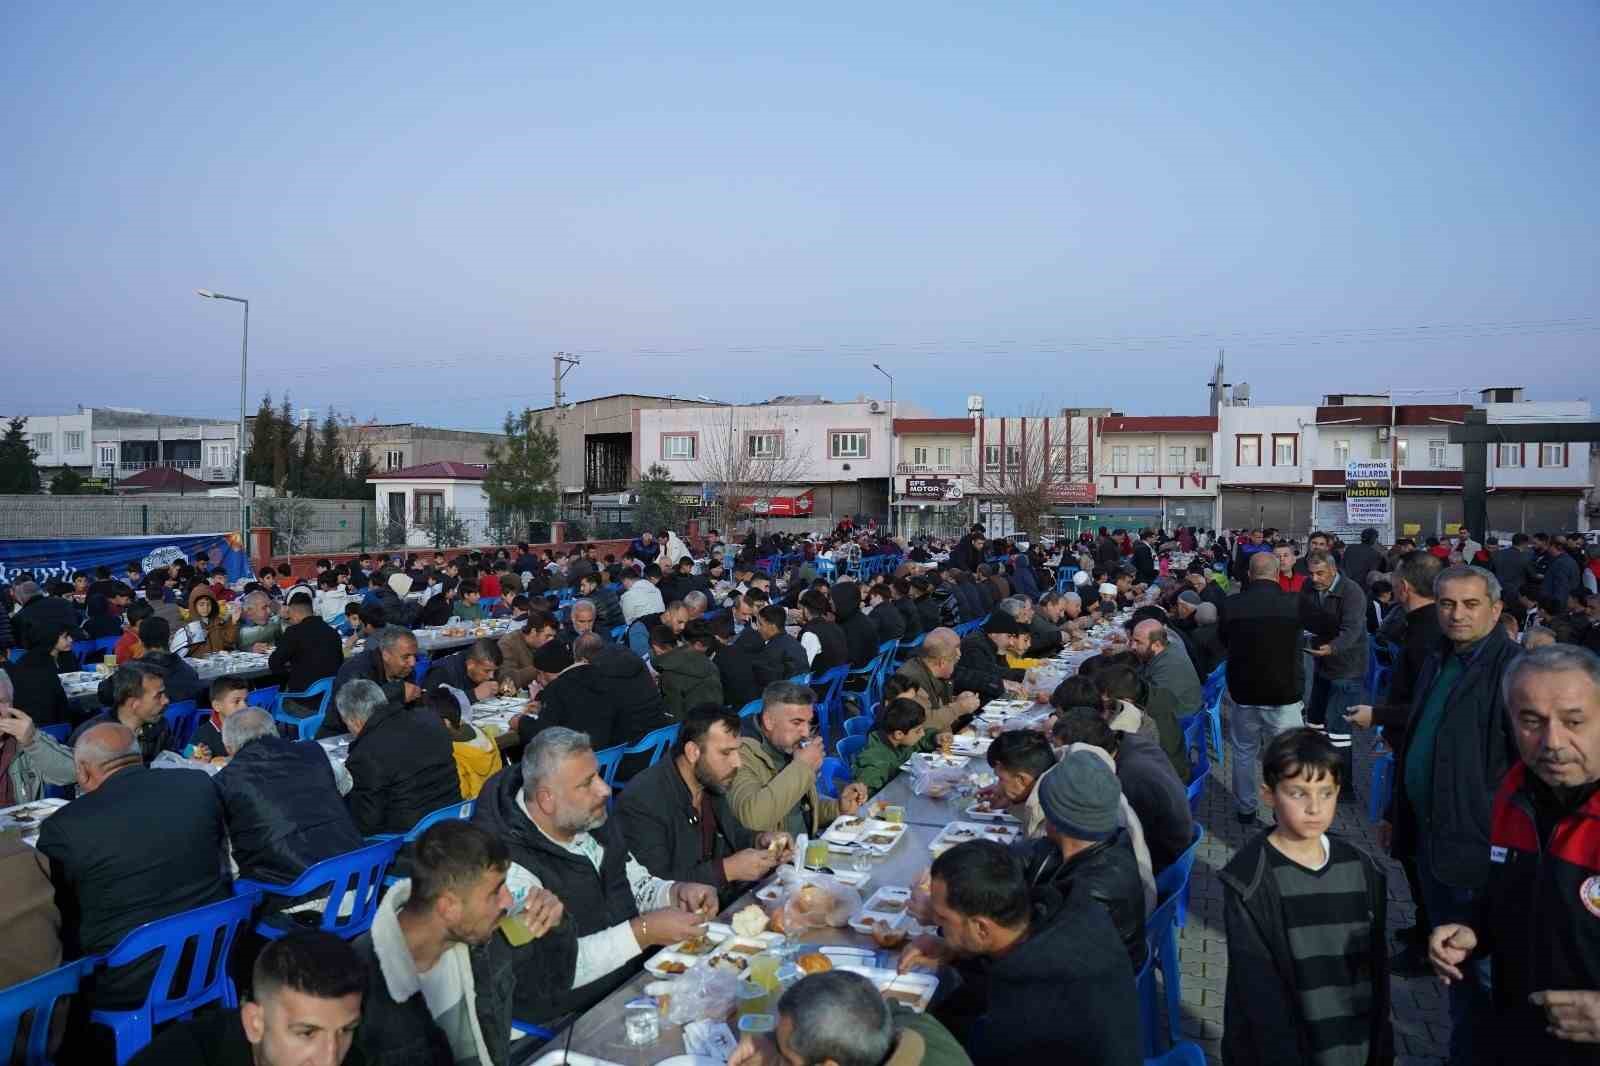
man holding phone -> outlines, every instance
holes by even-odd
[[[802,832],[815,838],[840,814],[853,815],[868,799],[868,789],[858,782],[846,786],[837,800],[818,794],[815,777],[824,757],[824,739],[815,734],[814,692],[807,686],[780,680],[765,687],[761,714],[747,720],[740,750],[740,766],[727,793],[737,819],[752,832],[783,831],[797,838]]]

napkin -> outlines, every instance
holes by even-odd
[[[719,1021],[701,1020],[684,1025],[683,1034],[685,1049],[691,1054],[709,1057],[725,1063],[739,1044],[728,1024]]]

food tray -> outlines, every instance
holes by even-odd
[[[734,936],[722,941],[704,959],[707,965],[743,976],[748,970],[750,959],[767,951],[771,945],[765,938],[747,938]]]
[[[883,886],[878,888],[857,913],[848,921],[851,928],[865,935],[872,935],[874,927],[897,931],[902,929],[912,921],[907,909],[911,894],[909,889],[893,886]]]
[[[700,940],[705,942],[703,946],[686,941],[664,948],[645,962],[645,970],[658,977],[675,977],[708,958],[722,943],[731,938],[731,928],[725,937],[708,925]],[[698,950],[679,950],[686,947],[698,948]]]
[[[859,974],[871,981],[889,1002],[899,1002],[920,1013],[926,1010],[938,986],[938,978],[932,974],[917,972],[901,974],[894,970],[868,966],[846,965],[839,968],[847,972]]]
[[[37,832],[43,822],[67,804],[65,799],[43,799],[0,810],[0,825],[14,828],[25,834]]]
[[[952,752],[959,756],[972,757],[985,756],[992,742],[992,738],[982,737],[957,736],[953,738]]]
[[[929,850],[938,855],[958,844],[973,840],[982,839],[993,840],[1003,844],[1008,844],[1020,834],[1020,827],[1005,825],[988,825],[972,822],[959,821],[949,824],[929,845]]]
[[[969,756],[958,752],[951,755],[946,755],[936,752],[919,752],[912,755],[910,761],[912,773],[923,773],[933,770],[946,770],[963,768],[969,761]]]
[[[1020,825],[1020,820],[1003,809],[982,809],[988,801],[976,800],[963,811],[963,817],[971,820],[1006,825]]]
[[[992,719],[1002,719],[1026,713],[1035,705],[1033,701],[996,699],[991,701],[982,708],[981,717]]]
[[[479,716],[491,716],[522,711],[528,703],[527,697],[505,697],[501,696],[491,698],[472,705],[472,713]]]
[[[848,816],[836,820],[822,836],[829,845],[841,849],[860,849],[876,855],[887,855],[903,837],[906,829],[904,823],[895,823],[873,819],[862,819]]]

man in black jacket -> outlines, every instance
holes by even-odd
[[[809,673],[810,669],[805,650],[800,641],[788,634],[786,627],[786,612],[781,606],[767,605],[755,617],[751,626],[761,639],[760,649],[754,657],[754,679],[759,690],[776,681],[788,680]],[[729,700],[731,706],[739,707],[744,704]]]
[[[479,638],[465,649],[435,661],[422,680],[425,693],[447,685],[467,694],[470,699],[475,702],[496,697],[500,691],[496,675],[505,658],[498,643],[494,638]]]
[[[123,664],[100,687],[103,699],[111,708],[81,723],[70,738],[69,745],[74,745],[94,727],[109,723],[121,724],[133,734],[139,746],[143,763],[148,765],[161,751],[177,751],[177,745],[164,716],[168,702],[166,673],[150,662],[139,660]]]
[[[356,680],[368,680],[379,686],[389,702],[411,704],[420,698],[422,690],[413,683],[418,649],[416,636],[404,626],[390,624],[368,638],[364,650],[346,660],[337,673],[333,689],[335,704],[344,687]]]
[[[517,992],[517,1018],[545,1025],[573,1012],[586,1010],[626,982],[637,971],[642,950],[677,943],[698,934],[717,908],[716,889],[704,884],[664,881],[643,868],[630,853],[619,825],[606,814],[611,791],[602,777],[587,736],[558,726],[543,731],[528,745],[520,767],[507,767],[484,784],[472,820],[509,848],[512,862],[531,875],[531,887],[548,889],[561,900],[578,940],[577,959],[570,980]]]
[[[1487,569],[1455,565],[1444,570],[1435,581],[1436,605],[1445,640],[1429,658],[1417,680],[1405,742],[1396,749],[1396,770],[1389,819],[1378,824],[1378,839],[1396,859],[1414,858],[1428,916],[1435,925],[1472,921],[1472,910],[1489,877],[1491,861],[1489,835],[1491,802],[1495,789],[1517,757],[1501,681],[1522,650],[1499,623],[1502,607],[1498,580]],[[1452,1062],[1470,1062],[1474,1020],[1489,1017],[1488,996],[1475,962],[1463,966],[1467,979],[1450,986]]]
[[[1369,657],[1369,639],[1366,627],[1367,597],[1362,589],[1339,573],[1337,561],[1331,552],[1319,548],[1311,551],[1306,558],[1309,579],[1299,592],[1301,627],[1310,634],[1307,652],[1315,663],[1309,702],[1305,710],[1306,725],[1324,731],[1344,761],[1338,802],[1354,804],[1357,800],[1350,726],[1346,712],[1362,700],[1363,684]]]
[[[1238,822],[1247,826],[1255,824],[1259,793],[1258,768],[1260,751],[1280,733],[1303,725],[1303,718],[1299,607],[1296,595],[1283,591],[1278,580],[1279,562],[1271,552],[1259,552],[1248,556],[1249,582],[1243,590],[1227,599],[1218,630],[1220,641],[1227,650],[1228,736],[1232,760],[1232,784]]]
[[[998,698],[1009,691],[1019,691],[1025,671],[1008,666],[1004,656],[1023,653],[1032,639],[1028,628],[1003,611],[995,611],[985,622],[980,632],[968,634],[961,642],[959,659],[950,680],[957,693],[974,692],[982,703]]]
[[[310,600],[302,595],[291,598],[283,613],[288,625],[270,655],[268,665],[273,674],[286,675],[285,690],[291,692],[304,692],[315,682],[336,676],[344,664],[342,641],[337,631],[315,613]],[[306,713],[314,713],[316,706],[302,706]]]
[[[1359,543],[1350,547],[1345,551],[1342,566],[1343,574],[1364,591],[1369,587],[1368,576],[1374,572],[1385,572],[1388,568],[1387,554],[1378,546],[1378,531],[1372,527],[1362,530]]]
[[[134,736],[124,725],[104,722],[85,731],[73,746],[80,796],[42,824],[37,850],[50,861],[67,959],[107,953],[128,933],[143,924],[227,898],[224,810],[211,780],[203,774],[153,771],[142,765]],[[131,1009],[143,1001],[156,968],[155,955],[96,975],[92,1006],[101,1009]]]
[[[874,627],[878,644],[893,642],[897,645],[905,637],[905,618],[895,606],[890,586],[883,584],[870,586],[867,593],[868,616]]]
[[[858,669],[869,664],[877,654],[879,642],[876,629],[869,617],[861,612],[860,587],[855,581],[843,580],[835,584],[831,590],[836,622],[844,633],[848,651],[848,664],[853,669]]]
[[[350,682],[336,697],[339,712],[352,734],[346,766],[354,783],[345,801],[361,835],[404,834],[428,814],[462,799],[450,734],[439,717],[424,707],[411,708],[390,702],[376,683],[361,679]]]
[[[339,793],[331,763],[319,744],[312,742],[292,742],[279,736],[271,714],[256,708],[246,708],[229,716],[222,725],[222,740],[230,760],[214,778],[224,809],[233,857],[242,878],[283,885],[290,884],[316,862],[361,848],[365,843]]]
[[[723,906],[772,870],[790,848],[789,834],[778,832],[753,833],[739,822],[725,796],[740,766],[741,722],[736,714],[708,703],[692,709],[683,720],[672,758],[662,760],[633,778],[617,804],[616,814],[631,853],[650,873],[664,880],[693,882],[715,886]]]
[[[1049,887],[1030,894],[1019,860],[998,842],[979,840],[959,844],[933,861],[928,915],[944,937],[920,936],[903,951],[899,966],[952,964],[965,980],[938,1016],[961,1041],[975,1066],[1014,1066],[1019,1063],[1090,1062],[1102,1066],[1138,1066],[1141,1062],[1137,996],[1128,955],[1104,907],[1090,898],[1085,885],[1072,884],[1065,893]]]
[[[82,621],[82,613],[77,606],[62,596],[44,594],[35,581],[27,580],[16,583],[12,590],[13,597],[22,607],[10,619],[16,644],[23,647],[33,646],[30,630],[37,627],[41,631],[53,628],[57,632],[63,629],[77,631]]]
[[[1146,528],[1140,532],[1138,541],[1134,545],[1132,559],[1137,583],[1147,586],[1155,582],[1159,574],[1156,558],[1156,534],[1154,530]]]

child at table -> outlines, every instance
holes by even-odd
[[[451,685],[442,685],[426,694],[429,706],[443,721],[452,738],[452,747],[462,798],[467,800],[476,798],[487,780],[502,768],[503,760],[496,739],[468,720],[462,718],[470,709],[470,701],[465,693]]]
[[[210,687],[211,713],[199,722],[191,739],[188,756],[194,760],[220,765],[228,762],[228,755],[222,739],[221,728],[226,719],[246,706],[248,683],[237,676],[224,675],[213,680]]]
[[[1222,1051],[1225,1062],[1377,1063],[1393,1061],[1387,956],[1385,874],[1367,854],[1327,831],[1337,808],[1342,762],[1323,732],[1299,727],[1278,735],[1263,752],[1262,801],[1276,812],[1276,825],[1247,842],[1222,872],[1228,963]]]
[[[932,735],[926,727],[926,709],[914,699],[899,697],[888,702],[879,710],[874,727],[861,751],[855,757],[852,764],[852,780],[864,784],[870,792],[877,792],[899,773],[904,764],[914,753],[931,751],[939,746],[940,738],[949,734]]]

